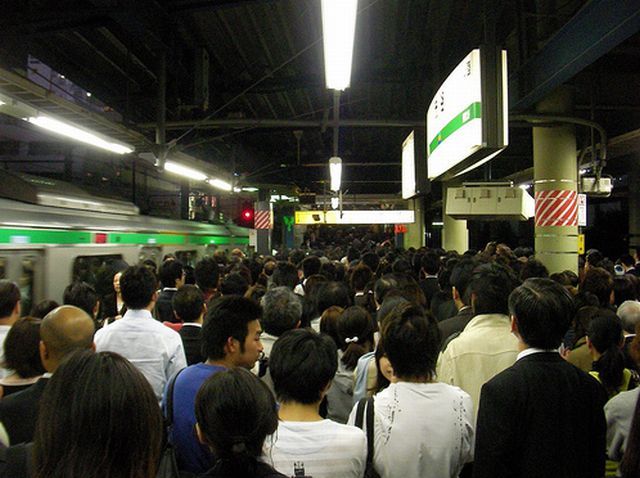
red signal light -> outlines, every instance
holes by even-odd
[[[245,221],[250,221],[253,217],[253,211],[249,209],[247,209],[242,212],[242,216]]]

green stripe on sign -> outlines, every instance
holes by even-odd
[[[182,245],[187,244],[187,236],[176,234],[152,234],[130,233],[108,233],[107,239],[107,243],[112,244],[142,244],[175,245]]]
[[[0,244],[88,244],[92,242],[92,234],[88,232],[74,231],[65,231],[41,229],[42,230],[22,229],[0,229]]]
[[[441,129],[429,145],[429,155],[445,140],[456,131],[471,120],[481,118],[482,114],[481,102],[474,102],[466,108]]]
[[[239,237],[217,236],[189,236],[189,244],[196,245],[204,245],[213,244],[217,245],[242,244],[248,244],[249,240],[247,236]]]

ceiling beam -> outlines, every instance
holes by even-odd
[[[197,129],[218,129],[225,128],[230,129],[241,128],[320,128],[332,126],[332,121],[326,122],[322,120],[270,119],[226,119],[215,119],[203,121],[196,120],[176,121],[167,122],[166,126],[167,130],[174,130],[189,129],[193,127]],[[341,119],[339,123],[340,127],[373,128],[408,128],[425,127],[424,122],[408,120],[345,120]],[[144,129],[152,129],[156,127],[155,123],[141,123],[138,126]]]

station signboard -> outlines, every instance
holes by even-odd
[[[343,211],[295,211],[295,224],[299,225],[302,224],[407,224],[415,222],[415,212],[412,210],[347,210]]]
[[[427,170],[429,179],[445,179],[465,173],[488,161],[508,145],[507,59],[505,51],[491,51],[485,48],[472,50],[455,68],[438,90],[432,100],[427,113],[426,130]]]

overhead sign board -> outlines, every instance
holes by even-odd
[[[421,194],[425,194],[429,192],[430,186],[426,176],[425,134],[423,129],[418,129],[411,132],[403,142],[402,147],[402,199],[409,199]]]
[[[465,173],[479,166],[492,158],[508,145],[507,59],[505,51],[492,53],[487,49],[475,49],[463,59],[448,77],[438,90],[432,100],[427,113],[427,129],[426,142],[428,179],[445,179]]]
[[[415,214],[413,210],[349,210],[345,211],[295,211],[295,224],[407,224],[415,222]]]
[[[583,227],[587,226],[587,194],[578,194],[578,213],[577,211],[578,217],[578,226]]]

